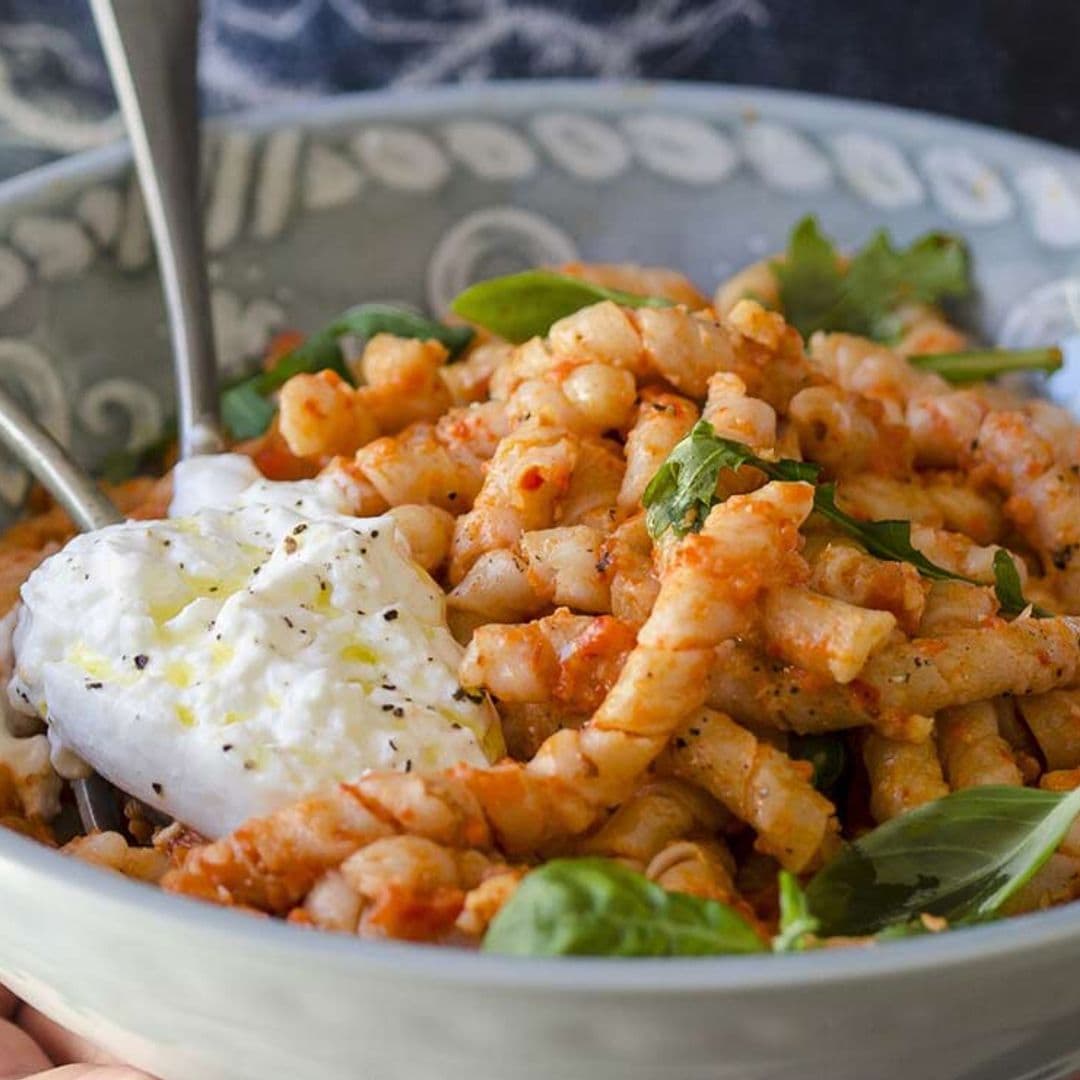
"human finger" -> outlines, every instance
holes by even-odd
[[[21,1080],[26,1077],[36,1076],[44,1070],[51,1070],[53,1063],[27,1033],[8,1020],[0,1020],[0,1080]]]
[[[21,1003],[15,1016],[15,1021],[41,1048],[54,1065],[64,1065],[75,1063],[86,1065],[122,1065],[119,1060],[82,1037],[64,1028],[28,1004]]]
[[[27,1076],[25,1080],[154,1080],[146,1074],[126,1066],[69,1064]]]

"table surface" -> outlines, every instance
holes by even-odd
[[[205,107],[210,112],[371,87],[427,85],[492,78],[580,76],[694,79],[796,88],[922,108],[1038,135],[1080,148],[1080,67],[1073,57],[1080,34],[1080,4],[1075,0],[656,0],[217,0],[204,0],[201,54]],[[85,0],[0,0],[0,178],[63,155],[108,141],[119,135],[113,100]]]

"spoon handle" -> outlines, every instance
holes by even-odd
[[[181,456],[220,452],[224,446],[220,429],[215,353],[198,197],[200,150],[198,131],[197,51],[199,0],[91,0],[92,9],[131,142],[159,263],[168,313],[179,406]]]

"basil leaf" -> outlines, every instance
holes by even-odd
[[[405,308],[390,304],[368,303],[353,307],[333,322],[326,332],[337,338],[350,334],[367,340],[379,333],[388,333],[398,337],[438,341],[448,350],[450,360],[456,359],[474,338],[474,331],[469,327],[461,325],[447,325]]]
[[[795,876],[783,869],[778,878],[780,915],[778,934],[772,939],[773,952],[784,952],[803,951],[812,946],[811,937],[816,934],[820,926],[819,920],[810,912],[806,896]]]
[[[608,299],[624,307],[665,307],[673,305],[665,298],[638,295],[596,285],[575,277],[546,270],[531,270],[479,282],[464,290],[450,305],[454,313],[513,343],[521,343],[535,336],[544,336],[555,322],[583,308]]]
[[[848,762],[847,746],[843,737],[836,734],[808,734],[802,735],[792,733],[788,739],[788,753],[792,758],[810,762],[814,769],[813,784],[819,791],[828,791],[838,783],[846,770]]]
[[[262,394],[254,381],[245,381],[224,391],[221,397],[221,413],[223,423],[233,438],[240,440],[253,438],[261,434],[269,427],[277,410],[273,402]]]
[[[649,533],[655,540],[670,527],[679,535],[700,529],[709,511],[714,504],[719,476],[724,469],[734,469],[745,464],[757,467],[771,479],[814,482],[819,474],[817,465],[785,459],[769,461],[756,455],[746,444],[717,436],[709,421],[699,420],[690,431],[672,450],[643,492],[642,503],[647,509],[646,522]]]
[[[1060,349],[1055,347],[1027,349],[995,349],[975,350],[962,352],[912,355],[908,358],[910,363],[924,370],[935,372],[953,384],[966,384],[990,379],[1005,373],[1020,371],[1040,371],[1051,373],[1060,369],[1063,363],[1063,355]]]
[[[483,943],[483,951],[520,956],[588,955],[599,956],[688,956],[763,952],[766,948],[750,925],[734,910],[718,902],[667,891],[616,862],[599,858],[554,859],[528,874],[490,925]]]
[[[848,846],[813,878],[805,892],[810,913],[819,920],[823,936],[874,934],[895,923],[909,921],[926,912],[954,922],[992,917],[1032,876],[1052,854],[1080,811],[1080,788],[1064,795],[1028,788],[991,786],[963,789],[891,820]]]
[[[297,374],[333,370],[346,379],[349,375],[339,344],[342,337],[350,335],[368,339],[381,332],[401,337],[440,341],[448,350],[452,361],[474,337],[473,329],[463,326],[448,326],[401,307],[387,304],[370,303],[353,307],[280,359],[270,370],[257,373],[227,389],[222,396],[222,418],[227,429],[235,439],[251,438],[265,432],[277,409],[265,398]]]
[[[845,272],[833,243],[821,232],[815,218],[807,217],[797,224],[790,237],[785,259],[772,265],[779,283],[781,305],[786,318],[807,338],[818,330],[850,332],[882,341],[895,340],[901,329],[895,313],[903,304],[911,302],[938,303],[946,298],[966,296],[970,289],[970,268],[966,248],[960,239],[948,233],[928,233],[906,249],[896,249],[886,231],[878,232],[851,260]]]

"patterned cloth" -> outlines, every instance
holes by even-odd
[[[1073,57],[1080,35],[1080,4],[1073,0],[962,0],[885,3],[880,0],[386,0],[206,0],[201,46],[206,107],[212,111],[359,89],[513,77],[595,76],[694,79],[793,87],[930,109],[1029,132],[1080,146],[1080,69]],[[120,131],[86,0],[0,0],[0,177],[112,138]]]

